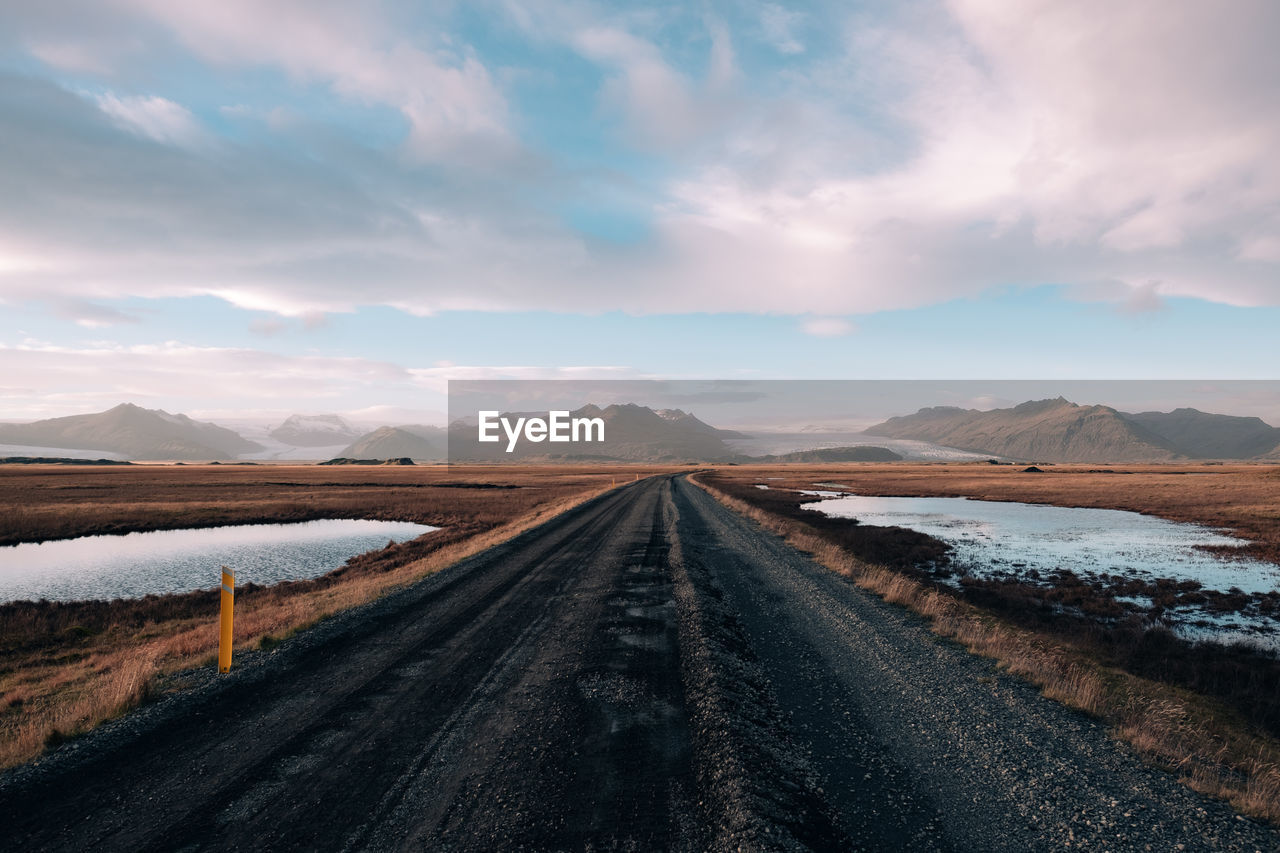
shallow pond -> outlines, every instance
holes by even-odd
[[[1246,592],[1266,592],[1280,585],[1280,567],[1258,561],[1229,559],[1201,550],[1197,545],[1240,546],[1245,542],[1204,526],[1176,522],[1126,511],[973,500],[965,498],[912,498],[856,496],[828,497],[808,506],[830,516],[857,518],[862,524],[907,527],[946,541],[954,547],[954,563],[973,573],[1013,568],[1049,573],[1061,568],[1091,577],[1100,573],[1196,580],[1206,588],[1225,591],[1235,586]]]
[[[1108,575],[1152,579],[1197,580],[1205,589],[1226,592],[1234,588],[1253,594],[1280,589],[1280,566],[1256,560],[1230,557],[1206,551],[1201,546],[1243,546],[1245,542],[1215,529],[1125,511],[975,500],[964,498],[876,497],[814,491],[806,493],[822,499],[805,505],[834,517],[855,518],[868,525],[905,527],[931,535],[952,545],[953,568],[977,577],[1004,577],[1044,584],[1060,568],[1090,580]],[[1183,623],[1183,633],[1193,633],[1193,622],[1208,620],[1227,634],[1275,630],[1274,620],[1187,611],[1169,614],[1169,621]]]
[[[210,588],[218,584],[222,564],[234,569],[238,583],[272,584],[281,581],[313,578],[339,567],[350,557],[419,536],[440,528],[406,522],[344,519],[281,524],[257,524],[97,536],[0,547],[0,602],[30,599],[70,600],[126,598]]]

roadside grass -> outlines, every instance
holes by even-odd
[[[1129,744],[1143,758],[1175,773],[1181,782],[1202,793],[1226,800],[1244,814],[1280,823],[1280,742],[1218,700],[1106,665],[1083,648],[1044,633],[1017,626],[995,614],[905,574],[903,570],[864,561],[802,521],[753,505],[705,480],[715,478],[699,474],[689,479],[730,509],[753,520],[861,588],[926,617],[933,632],[977,654],[996,660],[998,667],[1039,687],[1044,696],[1103,720],[1117,738]]]
[[[0,605],[0,768],[22,763],[137,706],[158,689],[161,677],[202,665],[213,666],[218,644],[218,593],[214,589],[133,600],[74,602],[18,602]],[[444,527],[416,540],[365,554],[320,578],[261,587],[249,584],[238,589],[235,622],[236,650],[269,649],[334,613],[368,602],[506,540],[612,488],[612,477],[591,471],[490,469],[473,473],[473,478],[537,486],[517,489],[415,488],[412,502],[395,513],[395,494],[409,487],[402,482],[372,500],[368,489],[353,489],[369,504],[403,520],[418,520]],[[314,478],[307,490],[317,504],[346,512],[349,498],[325,500],[324,490],[335,474],[330,468],[325,479]],[[105,513],[88,512],[82,520],[91,530],[99,516],[132,513],[105,502]],[[428,475],[404,467],[400,476],[443,479],[445,468]],[[247,500],[246,513],[260,519],[263,506]],[[206,484],[197,483],[195,502],[205,499]],[[350,481],[334,488],[352,490]],[[359,511],[345,517],[369,517]]]

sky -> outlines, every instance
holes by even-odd
[[[438,418],[449,379],[1278,379],[1280,324],[1280,4],[1269,1],[911,0],[888,2],[408,2],[352,0],[53,0],[40,4],[0,0],[0,421],[99,411],[124,401],[214,419],[281,420],[291,412],[337,412],[364,420],[411,421]]]

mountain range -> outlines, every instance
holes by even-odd
[[[298,447],[330,447],[351,442],[360,437],[361,432],[340,416],[331,414],[313,415],[303,415],[295,414],[286,419],[280,426],[270,431],[269,437],[283,444]]]
[[[146,409],[126,403],[100,413],[53,418],[25,424],[0,424],[0,443],[43,447],[91,450],[119,454],[130,459],[206,460],[227,460],[263,449],[261,445],[245,439],[236,432],[213,424],[193,420],[185,415]]]
[[[924,408],[913,414],[892,418],[866,430],[867,435],[912,440],[1010,459],[1056,462],[1169,462],[1194,459],[1256,459],[1280,462],[1280,430],[1257,418],[1207,413],[1186,407],[1167,412],[1128,413],[1103,405],[1078,405],[1060,397],[987,411],[949,407]],[[680,409],[653,409],[632,403],[605,406],[585,405],[570,415],[605,421],[605,442],[573,445],[520,442],[513,453],[505,453],[505,443],[478,443],[475,421],[455,421],[448,429],[424,425],[385,426],[363,434],[338,415],[293,415],[269,432],[254,432],[257,437],[298,449],[346,447],[334,455],[356,459],[411,458],[420,461],[445,460],[450,448],[455,461],[613,460],[655,462],[798,462],[891,461],[899,454],[874,446],[831,448],[749,457],[726,442],[749,437],[735,431],[717,428]],[[23,424],[0,423],[0,444],[41,449],[26,455],[47,456],[46,448],[112,454],[131,460],[230,460],[261,453],[267,449],[226,427],[127,403],[103,412],[50,419]]]
[[[1007,458],[1061,462],[1163,462],[1184,459],[1250,459],[1275,451],[1280,444],[1280,431],[1257,418],[1218,415],[1183,407],[1172,412],[1125,413],[1104,405],[1081,405],[1059,398],[1027,402],[1012,408],[985,411],[947,407],[924,408],[911,415],[895,417],[865,430],[868,435],[924,441]]]
[[[725,439],[745,437],[737,431],[718,429],[679,409],[655,409],[629,403],[610,405],[604,408],[589,404],[571,412],[570,418],[600,418],[605,422],[604,441],[590,444],[560,445],[522,441],[508,454],[505,442],[479,443],[475,423],[459,420],[449,426],[450,458],[457,461],[501,461],[559,459],[566,461],[612,460],[656,462],[728,461],[742,458],[725,443]],[[546,412],[534,413],[503,413],[502,418],[546,417]]]
[[[385,426],[363,434],[338,415],[293,415],[265,434],[271,441],[297,448],[332,448],[345,444],[336,456],[354,459],[410,458],[420,461],[446,460],[450,440],[459,450],[455,458],[476,461],[508,461],[533,458],[598,459],[641,461],[720,461],[739,458],[723,440],[743,437],[740,432],[718,429],[679,409],[655,410],[629,403],[601,408],[590,404],[574,412],[572,416],[604,419],[606,442],[562,454],[547,451],[552,445],[524,444],[508,456],[499,446],[477,443],[475,425],[455,424],[449,429],[426,425]],[[227,460],[264,451],[264,447],[230,429],[157,410],[126,403],[104,412],[43,420],[25,424],[0,424],[0,444],[112,453],[133,460]]]

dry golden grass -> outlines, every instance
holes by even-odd
[[[420,540],[363,557],[321,579],[242,591],[237,597],[235,628],[237,650],[269,645],[334,613],[370,601],[525,531],[612,487],[649,472],[632,466],[622,469],[479,467],[458,468],[318,469],[295,466],[186,468],[133,468],[0,471],[0,507],[25,499],[32,512],[21,517],[21,536],[99,533],[106,526],[140,529],[169,525],[170,520],[204,523],[290,520],[302,517],[374,517],[421,521],[446,527]],[[216,593],[211,591],[128,602],[96,603],[53,608],[0,605],[0,768],[32,759],[47,746],[83,732],[134,707],[154,689],[159,676],[200,665],[212,665],[218,642]],[[458,488],[447,483],[518,485],[517,489]],[[154,516],[157,504],[174,507],[173,515]],[[152,491],[165,497],[158,502],[136,499]]]
[[[485,523],[508,518],[513,510],[552,496],[596,484],[627,480],[650,469],[635,467],[470,466],[142,465],[111,467],[0,465],[0,544],[136,531],[350,517],[413,521],[444,526],[475,522]],[[457,488],[485,484],[520,488]]]
[[[932,631],[996,662],[1007,671],[1038,686],[1045,696],[1104,720],[1114,733],[1149,761],[1176,771],[1181,781],[1200,792],[1226,800],[1243,813],[1280,823],[1280,743],[1242,722],[1233,712],[1211,699],[1104,666],[1079,649],[1007,623],[973,605],[929,587],[897,571],[864,563],[799,522],[761,510],[695,477],[691,480],[732,510],[753,519],[828,568],[851,579],[856,585],[928,618]],[[833,481],[829,467],[817,474],[817,481]],[[800,475],[807,488],[815,481],[813,472]],[[857,481],[858,490],[874,491],[865,478]],[[836,482],[852,485],[847,467]],[[734,471],[733,476],[753,479],[759,474]],[[876,471],[881,482],[894,479]],[[780,476],[778,469],[771,469],[767,476]]]

